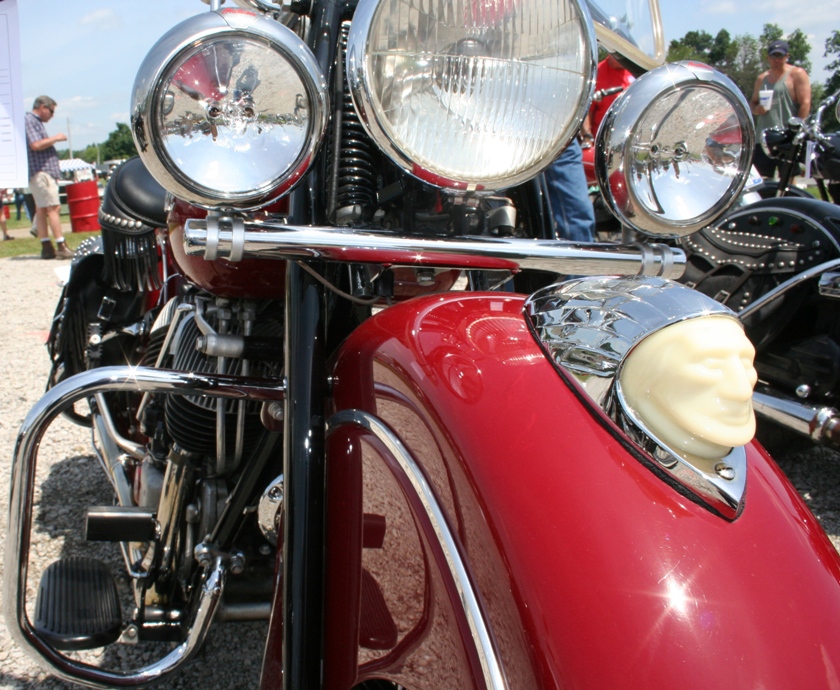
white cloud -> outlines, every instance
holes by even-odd
[[[99,100],[91,96],[72,96],[62,100],[61,105],[68,110],[72,109],[74,112],[97,109],[102,105]]]
[[[121,27],[121,23],[119,18],[112,8],[101,8],[93,11],[85,15],[78,20],[81,25],[91,25],[97,29],[106,30],[113,30]]]
[[[703,8],[704,13],[715,15],[733,15],[738,11],[735,3],[728,0],[723,0],[707,7]]]

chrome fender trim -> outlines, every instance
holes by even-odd
[[[372,434],[387,447],[410,481],[427,514],[448,564],[451,576],[458,592],[476,647],[476,651],[480,661],[486,687],[490,690],[506,690],[507,686],[490,632],[458,546],[441,507],[421,468],[393,431],[380,419],[362,410],[353,409],[337,412],[326,422],[326,436],[341,426],[350,425],[359,427]]]

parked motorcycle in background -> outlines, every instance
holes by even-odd
[[[837,93],[824,101],[808,121],[793,120],[785,130],[765,130],[763,143],[768,153],[781,159],[780,179],[754,187],[764,199],[741,206],[714,226],[680,241],[687,254],[687,270],[680,280],[736,310],[757,350],[756,366],[760,378],[754,397],[755,412],[768,423],[759,427],[759,438],[771,442],[782,431],[836,447],[840,444],[838,421],[840,402],[840,314],[836,286],[840,272],[840,207],[825,200],[819,200],[791,185],[804,160],[804,173],[817,179],[823,198],[827,199],[826,188],[837,190],[833,180],[840,178],[839,135],[823,135],[820,130],[821,116],[830,105],[838,108]]]
[[[764,198],[789,195],[808,196],[808,192],[799,189],[793,184],[797,176],[815,180],[822,200],[840,203],[840,133],[822,133],[822,120],[825,113],[836,107],[840,96],[839,92],[830,96],[821,103],[812,115],[805,119],[791,118],[785,128],[775,127],[764,130],[760,135],[760,143],[767,156],[779,161],[778,180],[769,181],[762,194]]]
[[[747,103],[728,78],[698,63],[666,64],[657,4],[568,0],[482,3],[302,2],[281,9],[266,0],[241,0],[235,9],[218,6],[175,26],[149,51],[132,90],[132,129],[140,155],[115,171],[101,206],[102,237],[80,249],[52,326],[50,388],[24,421],[16,444],[4,569],[4,606],[16,642],[61,678],[96,687],[136,686],[167,678],[195,656],[213,625],[260,619],[267,623],[262,689],[470,689],[835,687],[840,660],[840,557],[787,480],[752,438],[753,349],[732,310],[672,280],[685,268],[685,253],[663,241],[692,235],[726,214],[747,180],[755,137]],[[575,135],[592,97],[596,41],[647,71],[620,96],[598,133],[594,157],[599,186],[620,221],[652,239],[632,246],[557,241],[537,177]],[[54,418],[63,413],[93,429],[94,450],[113,490],[88,508],[79,545],[40,572],[29,559],[38,487],[38,447]],[[135,665],[114,654],[94,664],[93,651],[138,644],[145,650]],[[727,126],[726,156],[710,157],[707,140]]]

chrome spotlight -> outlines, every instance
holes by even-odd
[[[131,108],[133,133],[140,156],[154,177],[177,197],[206,208],[257,208],[285,194],[306,172],[322,140],[329,112],[326,82],[311,51],[292,31],[272,20],[241,8],[201,14],[177,25],[158,41],[142,64],[134,85]]]
[[[682,62],[662,66],[637,79],[614,103],[599,128],[596,144],[596,172],[603,197],[622,222],[647,235],[662,237],[678,237],[692,233],[712,223],[729,208],[739,195],[749,175],[755,136],[749,106],[738,88],[723,74],[701,63]]]

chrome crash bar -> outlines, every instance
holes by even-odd
[[[186,254],[203,255],[208,261],[222,258],[235,262],[248,258],[288,260],[314,260],[459,269],[519,271],[525,269],[539,270],[568,275],[651,275],[675,279],[683,274],[686,258],[682,250],[659,244],[614,245],[610,244],[579,244],[565,241],[475,236],[451,239],[397,236],[384,231],[358,230],[331,227],[297,226],[227,217],[186,220],[184,242]]]
[[[778,392],[767,386],[759,385],[753,395],[753,407],[756,415],[774,422],[792,431],[807,437],[816,443],[840,447],[840,410],[802,399],[794,399]],[[749,328],[751,317],[756,316],[760,321],[762,310],[790,291],[810,280],[819,278],[818,291],[824,298],[835,299],[840,298],[840,274],[835,273],[840,269],[840,259],[833,259],[802,271],[756,300],[738,314],[738,318]]]
[[[66,680],[98,687],[119,687],[143,685],[159,679],[179,667],[200,648],[221,602],[227,566],[221,558],[216,558],[204,566],[203,581],[198,606],[192,617],[186,639],[160,660],[142,668],[125,671],[111,671],[77,661],[61,654],[37,634],[26,613],[26,588],[34,501],[37,454],[40,443],[51,422],[74,402],[108,392],[124,390],[153,393],[186,394],[264,401],[279,401],[285,398],[284,382],[222,375],[182,372],[141,367],[102,367],[78,374],[63,381],[47,391],[25,418],[17,438],[12,468],[9,522],[4,563],[5,573],[3,588],[5,616],[12,635],[20,646],[48,662],[52,671]]]
[[[840,413],[834,408],[804,402],[781,396],[770,389],[759,388],[754,392],[752,403],[756,415],[770,420],[793,431],[809,438],[815,443],[836,446],[840,445]]]

